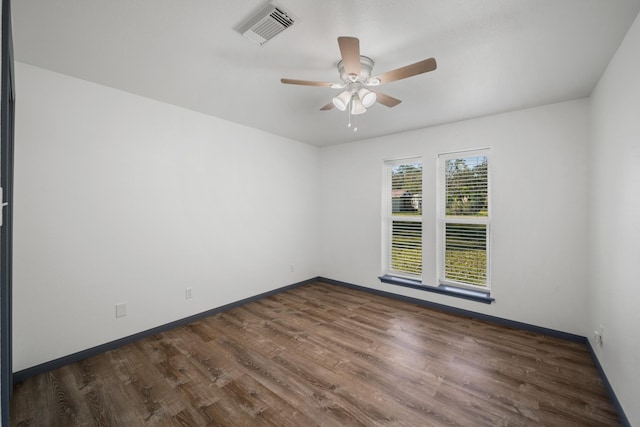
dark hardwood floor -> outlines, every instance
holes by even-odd
[[[322,283],[313,283],[284,292],[26,380],[15,387],[11,408],[12,426],[180,426],[214,425],[219,426],[438,426],[442,425],[479,426],[609,426],[621,424],[585,345],[449,314],[392,299]]]

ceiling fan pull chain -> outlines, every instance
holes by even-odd
[[[355,116],[352,121],[352,116],[364,114],[374,103],[379,103],[387,107],[394,107],[399,104],[400,100],[375,90],[369,90],[368,87],[376,87],[380,85],[415,76],[435,70],[437,66],[436,60],[432,58],[427,59],[374,76],[371,74],[375,62],[367,56],[360,55],[360,43],[358,37],[340,36],[338,40],[341,58],[337,65],[340,81],[339,83],[333,83],[281,78],[281,83],[299,85],[327,87],[335,89],[343,89],[341,93],[333,98],[331,102],[319,109],[323,111],[329,111],[335,107],[342,112],[348,109],[348,128],[358,132]]]
[[[353,131],[355,132],[358,130],[356,122],[357,119],[355,114],[353,114],[352,113],[352,109],[357,96],[354,92],[350,100],[349,107],[349,127],[351,127],[352,126],[351,117],[353,115]]]

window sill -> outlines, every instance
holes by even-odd
[[[472,290],[455,287],[448,285],[441,285],[437,287],[434,287],[423,285],[421,281],[386,275],[379,277],[381,282],[420,290],[460,298],[487,304],[490,304],[496,300],[490,297],[490,294],[486,292]]]

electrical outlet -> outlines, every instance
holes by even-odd
[[[294,272],[295,268],[294,264],[291,264],[290,267],[290,272]]]
[[[126,303],[118,303],[120,304],[116,304],[116,318],[118,318],[125,317],[127,314],[127,307]]]
[[[191,299],[193,296],[192,291],[193,293],[193,289],[190,287],[189,287],[185,289],[185,299]]]

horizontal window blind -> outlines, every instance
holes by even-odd
[[[420,275],[422,271],[422,222],[396,221],[392,221],[391,266],[391,272],[396,272]]]
[[[483,224],[463,224],[447,223],[445,231],[445,277],[449,280],[469,284],[481,286],[486,286],[487,282],[486,272],[487,272],[486,264],[487,260],[486,254],[487,248],[487,227]]]
[[[469,157],[450,159],[445,162],[445,188],[446,216],[452,216],[460,215],[463,216],[488,216],[488,180],[487,169],[488,165],[486,156],[478,156],[474,157]]]
[[[395,162],[388,164],[389,184],[386,195],[388,204],[388,210],[386,215],[388,232],[387,241],[389,242],[388,249],[386,270],[387,274],[397,275],[420,279],[422,271],[422,162],[411,159],[406,161]]]
[[[462,152],[440,156],[440,225],[439,229],[440,251],[440,281],[449,284],[459,284],[485,288],[489,287],[489,271],[488,264],[490,235],[489,230],[489,200],[488,155],[486,151],[471,154]]]

